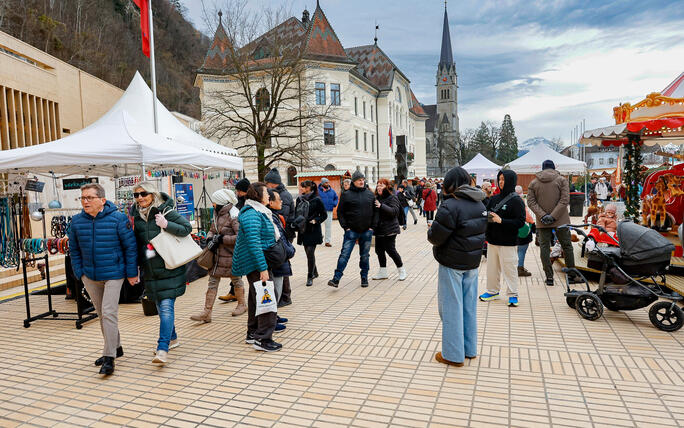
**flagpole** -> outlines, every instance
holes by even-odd
[[[154,47],[153,24],[152,0],[147,2],[148,8],[149,43],[150,53],[150,74],[152,89],[152,96],[153,116],[154,130],[155,134],[158,134],[158,118],[156,100],[157,100],[156,89],[156,75],[155,62]],[[145,164],[143,161],[142,166],[142,179],[145,180],[146,171]]]

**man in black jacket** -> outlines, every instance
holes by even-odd
[[[284,217],[286,223],[285,234],[289,242],[293,242],[296,235],[293,228],[295,215],[295,206],[293,198],[282,182],[281,176],[275,167],[268,172],[264,178],[267,187],[278,193],[282,202],[282,208],[276,212]],[[284,277],[282,294],[278,304],[280,308],[291,304],[291,289],[289,277]]]
[[[360,251],[361,287],[368,287],[369,256],[373,229],[377,223],[378,213],[375,207],[375,195],[365,186],[365,177],[358,169],[352,176],[352,182],[348,191],[342,193],[337,209],[338,221],[345,232],[342,248],[333,278],[328,282],[328,286],[337,287],[346,267],[355,244],[358,240]]]
[[[515,192],[515,187],[517,183],[517,174],[511,170],[501,170],[497,176],[498,186],[501,191],[490,199],[488,207],[489,215],[486,236],[488,245],[487,252],[487,291],[480,296],[480,300],[488,301],[499,297],[500,279],[504,282],[507,288],[508,302],[509,306],[518,306],[518,298],[517,249],[518,230],[524,225],[526,216],[525,205],[522,199]]]

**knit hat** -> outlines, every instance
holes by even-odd
[[[359,170],[356,170],[352,175],[351,179],[352,181],[353,182],[359,179],[365,179],[365,175]]]
[[[265,175],[264,179],[266,183],[277,184],[279,185],[282,184],[282,180],[278,170],[277,168],[273,168]]]
[[[243,192],[247,192],[249,188],[250,184],[250,181],[246,178],[242,178],[244,179],[239,180],[235,185],[236,190]]]
[[[222,206],[228,204],[226,203],[230,203],[233,205],[237,205],[237,198],[235,194],[232,190],[226,189],[220,189],[213,193],[211,197],[211,201],[217,204]]]
[[[555,165],[553,161],[551,160],[545,160],[542,164],[542,170],[550,169],[554,169],[555,171]]]
[[[329,179],[325,177],[323,177],[320,182],[320,184],[324,184],[329,182]]]

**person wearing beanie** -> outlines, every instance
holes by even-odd
[[[164,231],[178,237],[188,236],[192,232],[192,227],[187,219],[178,213],[175,209],[174,199],[167,194],[158,192],[154,183],[148,182],[140,182],[134,188],[134,195],[137,201],[132,210],[134,221],[134,231],[137,242],[140,264],[145,286],[145,296],[156,303],[160,321],[159,336],[155,357],[152,362],[156,364],[166,364],[168,351],[178,346],[177,336],[174,322],[175,300],[184,294],[186,289],[186,276],[185,265],[172,269],[167,269],[164,261],[151,244],[151,240]]]
[[[334,210],[340,200],[337,193],[331,186],[328,178],[324,177],[323,176],[318,187],[318,195],[323,203],[327,216],[325,220],[325,247],[331,247],[332,235],[332,223]]]
[[[295,216],[295,205],[293,197],[283,184],[280,174],[277,168],[273,168],[266,174],[264,178],[267,188],[275,190],[279,195],[282,202],[282,208],[276,213],[282,216],[285,220],[286,225],[285,230],[285,235],[288,241],[292,243],[296,235],[293,227]],[[292,304],[291,295],[291,289],[289,277],[284,277],[283,290],[278,306],[281,307]]]
[[[244,207],[245,201],[245,196],[249,187],[250,183],[247,178],[243,178],[235,184],[235,193],[237,197],[237,203],[233,205],[238,209],[238,211]],[[230,302],[237,301],[234,285],[231,280],[229,293],[223,296],[219,296],[218,299],[225,302]]]
[[[355,245],[358,241],[360,251],[360,264],[361,286],[368,287],[368,278],[370,251],[373,230],[376,226],[378,221],[378,211],[375,206],[375,195],[367,187],[365,183],[365,177],[358,168],[352,176],[352,182],[348,191],[342,193],[337,209],[338,220],[340,225],[344,230],[344,238],[336,269],[333,278],[328,282],[329,286],[337,288]]]
[[[210,196],[214,209],[214,218],[207,236],[207,248],[214,253],[214,266],[208,270],[209,278],[207,291],[205,297],[205,304],[202,312],[191,316],[190,320],[206,323],[212,322],[211,315],[218,291],[220,279],[226,277],[230,278],[238,304],[232,312],[232,317],[244,314],[247,310],[242,279],[231,274],[233,253],[239,228],[237,219],[239,212],[236,205],[238,201],[234,191],[226,189],[219,189]]]
[[[557,228],[570,222],[569,212],[568,208],[570,199],[567,181],[555,168],[554,162],[547,160],[543,162],[543,170],[537,173],[535,179],[529,184],[527,202],[529,207],[537,218],[535,224],[540,247],[540,256],[546,279],[546,286],[554,286],[553,269],[550,258],[550,248],[554,234],[559,241],[563,249],[565,264],[567,268],[575,268],[575,262],[574,255],[569,228]],[[570,282],[576,282],[575,278],[571,277]]]
[[[462,167],[454,167],[446,173],[443,185],[444,199],[427,234],[428,241],[433,245],[433,256],[439,264],[438,273],[438,301],[439,315],[442,322],[442,337],[441,352],[435,353],[435,359],[440,363],[457,366],[463,366],[466,359],[474,359],[477,355],[477,309],[478,269],[481,262],[487,219],[484,214],[485,208],[481,201],[486,197],[481,190],[471,185],[471,177]]]
[[[487,210],[489,215],[486,234],[487,244],[487,277],[486,292],[480,296],[480,300],[489,301],[498,298],[502,282],[506,286],[509,306],[514,307],[518,306],[518,289],[519,281],[516,269],[517,263],[517,242],[519,229],[524,226],[526,217],[525,204],[515,191],[517,183],[517,174],[511,170],[501,170],[497,176],[500,193],[491,197]]]

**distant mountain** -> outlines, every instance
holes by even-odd
[[[528,139],[523,142],[518,144],[519,151],[518,152],[518,157],[522,156],[527,153],[533,148],[541,144],[543,144],[557,151],[557,143],[544,137],[534,137],[529,139]]]

